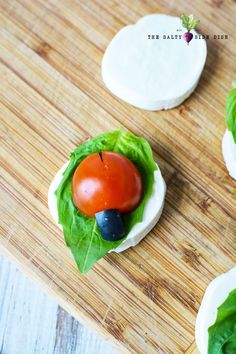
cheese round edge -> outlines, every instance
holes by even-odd
[[[155,17],[156,21],[163,18],[165,19],[165,28],[166,28],[168,21],[178,21],[178,27],[180,27],[180,19],[176,17],[162,14],[151,14],[143,17],[135,24],[129,25],[123,28],[115,35],[106,49],[102,60],[101,73],[104,82],[108,89],[115,95],[125,101],[139,108],[147,110],[155,110],[170,109],[179,105],[193,93],[198,83],[206,61],[207,51],[206,41],[203,39],[196,39],[201,47],[200,53],[192,59],[195,60],[199,60],[198,68],[192,81],[185,90],[181,90],[181,87],[178,87],[174,96],[162,99],[160,95],[154,99],[138,95],[133,92],[128,88],[121,84],[117,79],[112,77],[110,67],[112,60],[112,55],[116,59],[118,56],[116,52],[114,56],[112,53],[116,41],[121,41],[125,35],[130,36],[130,40],[131,44],[132,35],[134,28],[148,27],[148,22]],[[191,30],[194,36],[198,34],[195,30]],[[182,66],[184,67],[184,54]],[[127,75],[129,75],[129,70],[127,70]],[[173,85],[174,77],[171,81]],[[168,40],[166,40],[167,46],[168,44]],[[183,44],[187,46],[187,42]],[[188,73],[182,73],[187,75],[188,77]]]
[[[226,130],[222,140],[222,152],[225,163],[230,176],[236,180],[236,145],[234,141],[232,133],[227,129]]]
[[[111,252],[113,251],[118,253],[123,251],[130,247],[134,247],[147,235],[156,224],[159,220],[161,216],[164,204],[165,197],[166,191],[166,185],[164,180],[161,174],[159,167],[154,173],[154,182],[153,191],[144,209],[143,217],[142,221],[134,225],[127,236],[127,237],[116,249],[109,251]]]
[[[127,238],[116,248],[109,252],[116,252],[118,253],[123,251],[130,247],[134,247],[148,234],[158,221],[162,213],[165,198],[166,190],[166,185],[164,180],[159,167],[154,173],[154,185],[152,194],[149,199],[144,209],[143,220],[135,225],[133,227],[127,236]],[[63,174],[69,163],[69,161],[62,166],[55,176],[49,188],[48,193],[48,207],[53,219],[60,229],[63,227],[58,223],[58,218],[57,199],[54,193],[58,187],[61,181]]]
[[[222,274],[213,280],[208,286],[206,290],[203,298],[196,318],[195,331],[195,336],[196,342],[198,349],[201,354],[207,354],[208,350],[208,328],[215,323],[217,316],[217,308],[225,301],[228,296],[230,292],[236,288],[236,266],[226,273]]]

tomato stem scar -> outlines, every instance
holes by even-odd
[[[103,162],[102,151],[99,151],[99,155],[102,162]]]

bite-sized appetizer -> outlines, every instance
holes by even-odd
[[[197,346],[201,354],[232,354],[236,353],[236,266],[228,272],[219,276],[210,283],[205,293],[198,313],[196,321],[195,334]]]
[[[222,141],[222,151],[225,163],[229,173],[232,178],[236,179],[236,81],[234,81],[233,84],[233,88],[228,94],[226,101],[226,118],[227,128]]]
[[[49,209],[55,222],[63,229],[66,244],[71,250],[80,272],[84,273],[90,269],[93,264],[110,251],[120,252],[139,243],[154,226],[160,218],[163,209],[166,187],[159,168],[153,159],[151,147],[145,139],[124,131],[120,130],[100,135],[78,147],[71,153],[70,160],[59,170],[50,186],[48,194],[48,201]]]
[[[199,21],[190,16],[182,15],[181,18],[159,14],[151,14],[140,19],[136,24],[127,26],[121,29],[112,40],[105,52],[102,62],[102,77],[105,84],[112,93],[127,102],[137,107],[149,110],[154,110],[169,109],[178,106],[193,92],[196,87],[205,64],[207,53],[207,49],[205,40],[201,38],[193,38],[198,35],[194,28]],[[187,31],[181,29],[181,23]]]

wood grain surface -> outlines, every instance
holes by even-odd
[[[115,346],[120,352],[143,353],[190,353],[195,351],[194,338],[194,326],[196,314],[205,289],[211,279],[232,267],[236,260],[236,183],[228,176],[221,154],[221,141],[225,128],[225,97],[235,76],[236,39],[235,32],[236,4],[234,0],[152,1],[99,0],[95,1],[41,0],[27,0],[8,1],[0,0],[0,65],[1,85],[0,89],[1,145],[1,237],[0,246],[3,253],[13,260],[46,291],[54,296],[60,305]],[[47,206],[47,190],[56,172],[68,158],[70,151],[87,139],[105,131],[115,129],[121,126],[149,140],[168,186],[166,202],[160,222],[139,245],[120,254],[110,254],[98,262],[86,276],[79,275],[69,250],[65,246],[62,234],[52,221]],[[102,57],[105,49],[116,32],[125,25],[137,21],[142,15],[158,12],[179,16],[183,12],[192,13],[201,20],[200,31],[210,35],[207,63],[195,93],[179,107],[169,111],[149,112],[137,109],[121,101],[109,93],[102,82],[100,69]],[[227,40],[212,39],[213,34],[223,34],[230,36]]]
[[[80,324],[76,319],[71,316],[56,303],[53,298],[48,296],[35,284],[31,282],[25,274],[20,271],[4,257],[0,255],[0,353],[3,354],[99,354],[117,354],[117,352],[90,330]]]

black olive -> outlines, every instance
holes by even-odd
[[[125,236],[125,232],[123,223],[122,218],[120,212],[116,209],[109,209],[96,213],[95,216],[96,220],[103,239],[107,241],[115,241],[120,239]]]

